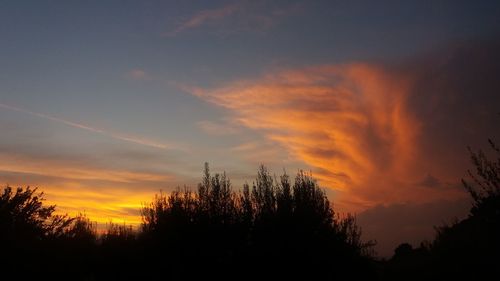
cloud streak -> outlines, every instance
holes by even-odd
[[[239,10],[243,7],[241,2],[236,2],[228,5],[217,8],[203,10],[196,13],[192,16],[178,25],[172,31],[162,34],[165,36],[174,36],[181,32],[191,29],[196,28],[208,22],[221,20],[233,14]]]
[[[131,136],[126,135],[108,131],[98,128],[89,126],[79,123],[74,122],[44,114],[28,110],[18,107],[1,103],[0,104],[0,108],[2,108],[10,110],[27,114],[66,125],[71,127],[80,129],[103,135],[118,140],[145,146],[161,149],[168,149],[172,148],[171,146],[166,144],[139,137]]]
[[[133,80],[143,80],[148,81],[153,80],[152,78],[145,70],[141,69],[133,69],[126,73],[126,75],[127,77]]]
[[[162,182],[172,179],[168,176],[153,173],[141,172],[137,172],[122,170],[86,166],[86,167],[76,165],[73,163],[68,163],[53,161],[46,159],[43,161],[33,161],[29,158],[22,157],[21,155],[10,155],[0,154],[2,161],[0,164],[0,171],[12,173],[18,173],[44,176],[75,180],[96,180],[120,183],[145,182],[145,181],[156,182]]]
[[[208,25],[224,24],[224,27],[218,26],[224,33],[233,33],[236,31],[265,31],[269,29],[284,18],[297,12],[301,9],[303,5],[296,3],[290,3],[284,6],[276,5],[277,3],[266,1],[237,1],[221,7],[202,10],[195,13],[191,16],[177,24],[173,29],[162,34],[164,37],[172,37],[186,31]]]
[[[37,128],[15,123],[15,119],[0,122],[8,134],[0,140],[0,184],[10,184],[14,186],[36,186],[45,192],[48,204],[56,204],[58,212],[73,215],[84,212],[93,220],[103,223],[109,222],[111,218],[115,222],[124,222],[137,225],[141,222],[139,211],[142,203],[150,201],[153,195],[163,188],[168,190],[178,185],[182,176],[175,172],[175,167],[179,164],[176,153],[184,150],[182,146],[174,151],[171,146],[141,138],[124,135],[45,114],[6,104],[0,104],[0,110],[12,111],[49,122],[53,122],[134,145],[125,146],[115,142],[110,143],[94,142],[90,139],[86,144],[76,146],[63,136],[57,139],[49,138]],[[156,149],[162,149],[161,153]]]

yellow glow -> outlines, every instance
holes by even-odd
[[[132,193],[131,190],[119,189],[115,187],[111,188],[103,188],[103,192],[88,191],[77,186],[55,186],[44,189],[47,204],[53,204],[57,205],[57,212],[60,214],[67,214],[74,217],[80,213],[85,213],[91,220],[101,224],[109,223],[111,221],[114,223],[123,223],[135,226],[141,224],[140,211],[144,203],[151,201],[154,191],[139,193]]]
[[[93,221],[103,224],[111,222],[130,224],[136,226],[141,224],[140,211],[144,203],[150,202],[155,193],[159,193],[159,188],[173,178],[169,175],[114,169],[103,169],[75,163],[47,159],[42,161],[38,160],[33,160],[15,155],[2,155],[2,161],[0,161],[0,171],[21,175],[18,182],[8,182],[12,186],[22,186],[31,185],[44,192],[47,204],[56,205],[57,213],[73,216],[84,213]]]

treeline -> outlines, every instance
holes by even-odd
[[[252,186],[245,184],[241,190],[234,190],[225,174],[211,174],[206,163],[202,181],[195,192],[187,188],[177,190],[167,195],[161,193],[148,205],[141,210],[143,221],[140,231],[134,232],[131,228],[111,224],[102,236],[98,236],[95,225],[85,216],[71,217],[54,215],[55,207],[42,205],[43,194],[36,193],[36,189],[17,189],[5,188],[0,201],[0,237],[4,244],[2,265],[12,269],[21,278],[50,277],[54,279],[93,280],[179,280],[209,278],[238,280],[303,278],[331,280],[337,278],[356,280],[374,275],[375,269],[371,252],[373,243],[361,241],[361,232],[352,215],[339,216],[335,214],[329,200],[311,176],[300,171],[292,182],[286,173],[278,179],[270,174],[265,167],[261,167]]]
[[[73,218],[54,214],[56,207],[43,205],[43,194],[34,189],[4,188],[0,198],[0,280],[30,280],[34,279],[69,280],[281,280],[291,279],[318,280],[454,280],[463,278],[482,279],[499,277],[500,270],[500,149],[490,142],[498,160],[490,160],[481,152],[471,152],[475,171],[469,172],[472,180],[463,182],[474,203],[468,218],[448,226],[437,227],[434,241],[426,242],[415,248],[405,242],[396,248],[394,256],[388,260],[380,260],[373,253],[373,241],[363,241],[354,216],[336,214],[324,192],[309,173],[299,172],[293,180],[286,174],[277,177],[270,174],[264,166],[260,168],[252,185],[245,184],[242,189],[233,189],[226,174],[211,174],[206,163],[201,183],[194,191],[186,187],[167,194],[160,193],[141,210],[143,222],[138,231],[124,225],[110,224],[103,234],[97,235],[96,225],[83,215]]]
[[[222,274],[228,273],[227,277],[233,279],[236,275],[240,279],[257,279],[263,276],[278,278],[303,276],[360,278],[370,270],[368,251],[371,244],[362,242],[360,230],[355,223],[354,217],[348,215],[343,218],[336,216],[325,194],[310,176],[302,172],[297,174],[293,183],[285,173],[278,180],[271,176],[265,167],[261,167],[253,186],[244,185],[241,192],[232,191],[230,180],[224,174],[211,176],[206,164],[203,179],[196,192],[192,192],[188,189],[175,191],[168,196],[158,195],[151,205],[143,209],[143,239],[151,241],[151,248],[161,249],[159,253],[170,252],[169,264],[175,264],[177,268],[185,268],[189,271],[191,265],[184,263],[195,258],[203,262],[192,261],[200,271],[203,277],[211,276],[218,277]]]

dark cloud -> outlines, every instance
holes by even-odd
[[[437,188],[441,186],[442,184],[440,180],[430,174],[428,174],[423,180],[417,183],[417,185],[432,188]]]
[[[447,161],[449,165],[458,162],[462,164],[469,159],[465,155],[467,146],[478,147],[484,147],[487,138],[498,138],[500,134],[500,81],[499,77],[500,71],[500,39],[475,42],[466,42],[449,47],[417,59],[407,64],[405,71],[411,74],[414,78],[414,85],[408,102],[417,118],[421,120],[423,133],[422,144],[426,153],[445,156],[435,160]]]
[[[362,227],[364,239],[373,239],[377,240],[376,250],[380,256],[389,257],[393,254],[393,250],[401,243],[408,242],[416,247],[425,239],[432,240],[435,233],[434,227],[452,223],[457,219],[461,219],[465,217],[471,205],[469,200],[465,199],[450,201],[441,200],[423,204],[416,204],[412,203],[385,205],[379,205],[369,209],[361,213],[357,216],[358,223]]]

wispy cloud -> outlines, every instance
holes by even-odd
[[[152,80],[152,78],[145,70],[141,69],[133,69],[128,72],[127,72],[126,76],[130,79],[137,80]]]
[[[237,127],[232,123],[227,122],[223,124],[207,120],[205,120],[197,122],[197,126],[204,132],[211,135],[233,135],[239,133],[239,131]]]
[[[264,164],[267,165],[273,165],[277,167],[283,168],[293,164],[297,164],[295,159],[288,157],[286,149],[272,141],[265,139],[256,139],[256,140],[245,142],[229,148],[231,153],[240,157],[250,164],[254,167]]]
[[[117,169],[112,169],[101,167],[94,167],[87,165],[78,165],[72,162],[56,161],[49,159],[44,159],[40,161],[35,161],[29,157],[24,157],[18,154],[8,154],[2,153],[0,155],[2,159],[2,163],[0,163],[0,171],[15,173],[20,173],[76,180],[96,180],[120,183],[143,182],[149,181],[154,182],[165,182],[172,178],[166,175],[146,172],[139,172]]]
[[[167,32],[162,35],[167,36],[173,36],[181,32],[186,30],[195,28],[200,26],[208,22],[221,20],[233,14],[237,11],[243,7],[243,2],[235,2],[218,8],[210,9],[203,10],[196,13],[186,20],[177,25],[172,31]]]
[[[243,30],[264,31],[269,29],[282,19],[299,11],[302,5],[298,3],[293,3],[286,5],[273,5],[272,1],[237,1],[220,7],[198,11],[188,18],[181,21],[172,29],[162,34],[163,36],[170,37],[174,36],[180,33],[206,25],[224,22],[224,26],[221,28],[224,33],[232,33]]]
[[[32,111],[22,108],[6,104],[0,103],[0,108],[2,108],[27,114],[55,122],[64,124],[71,127],[80,129],[88,131],[110,137],[115,139],[132,143],[140,145],[162,149],[168,149],[172,148],[172,146],[162,143],[150,140],[145,138],[133,136],[129,136],[124,134],[108,131],[98,128],[70,121],[45,114]]]

